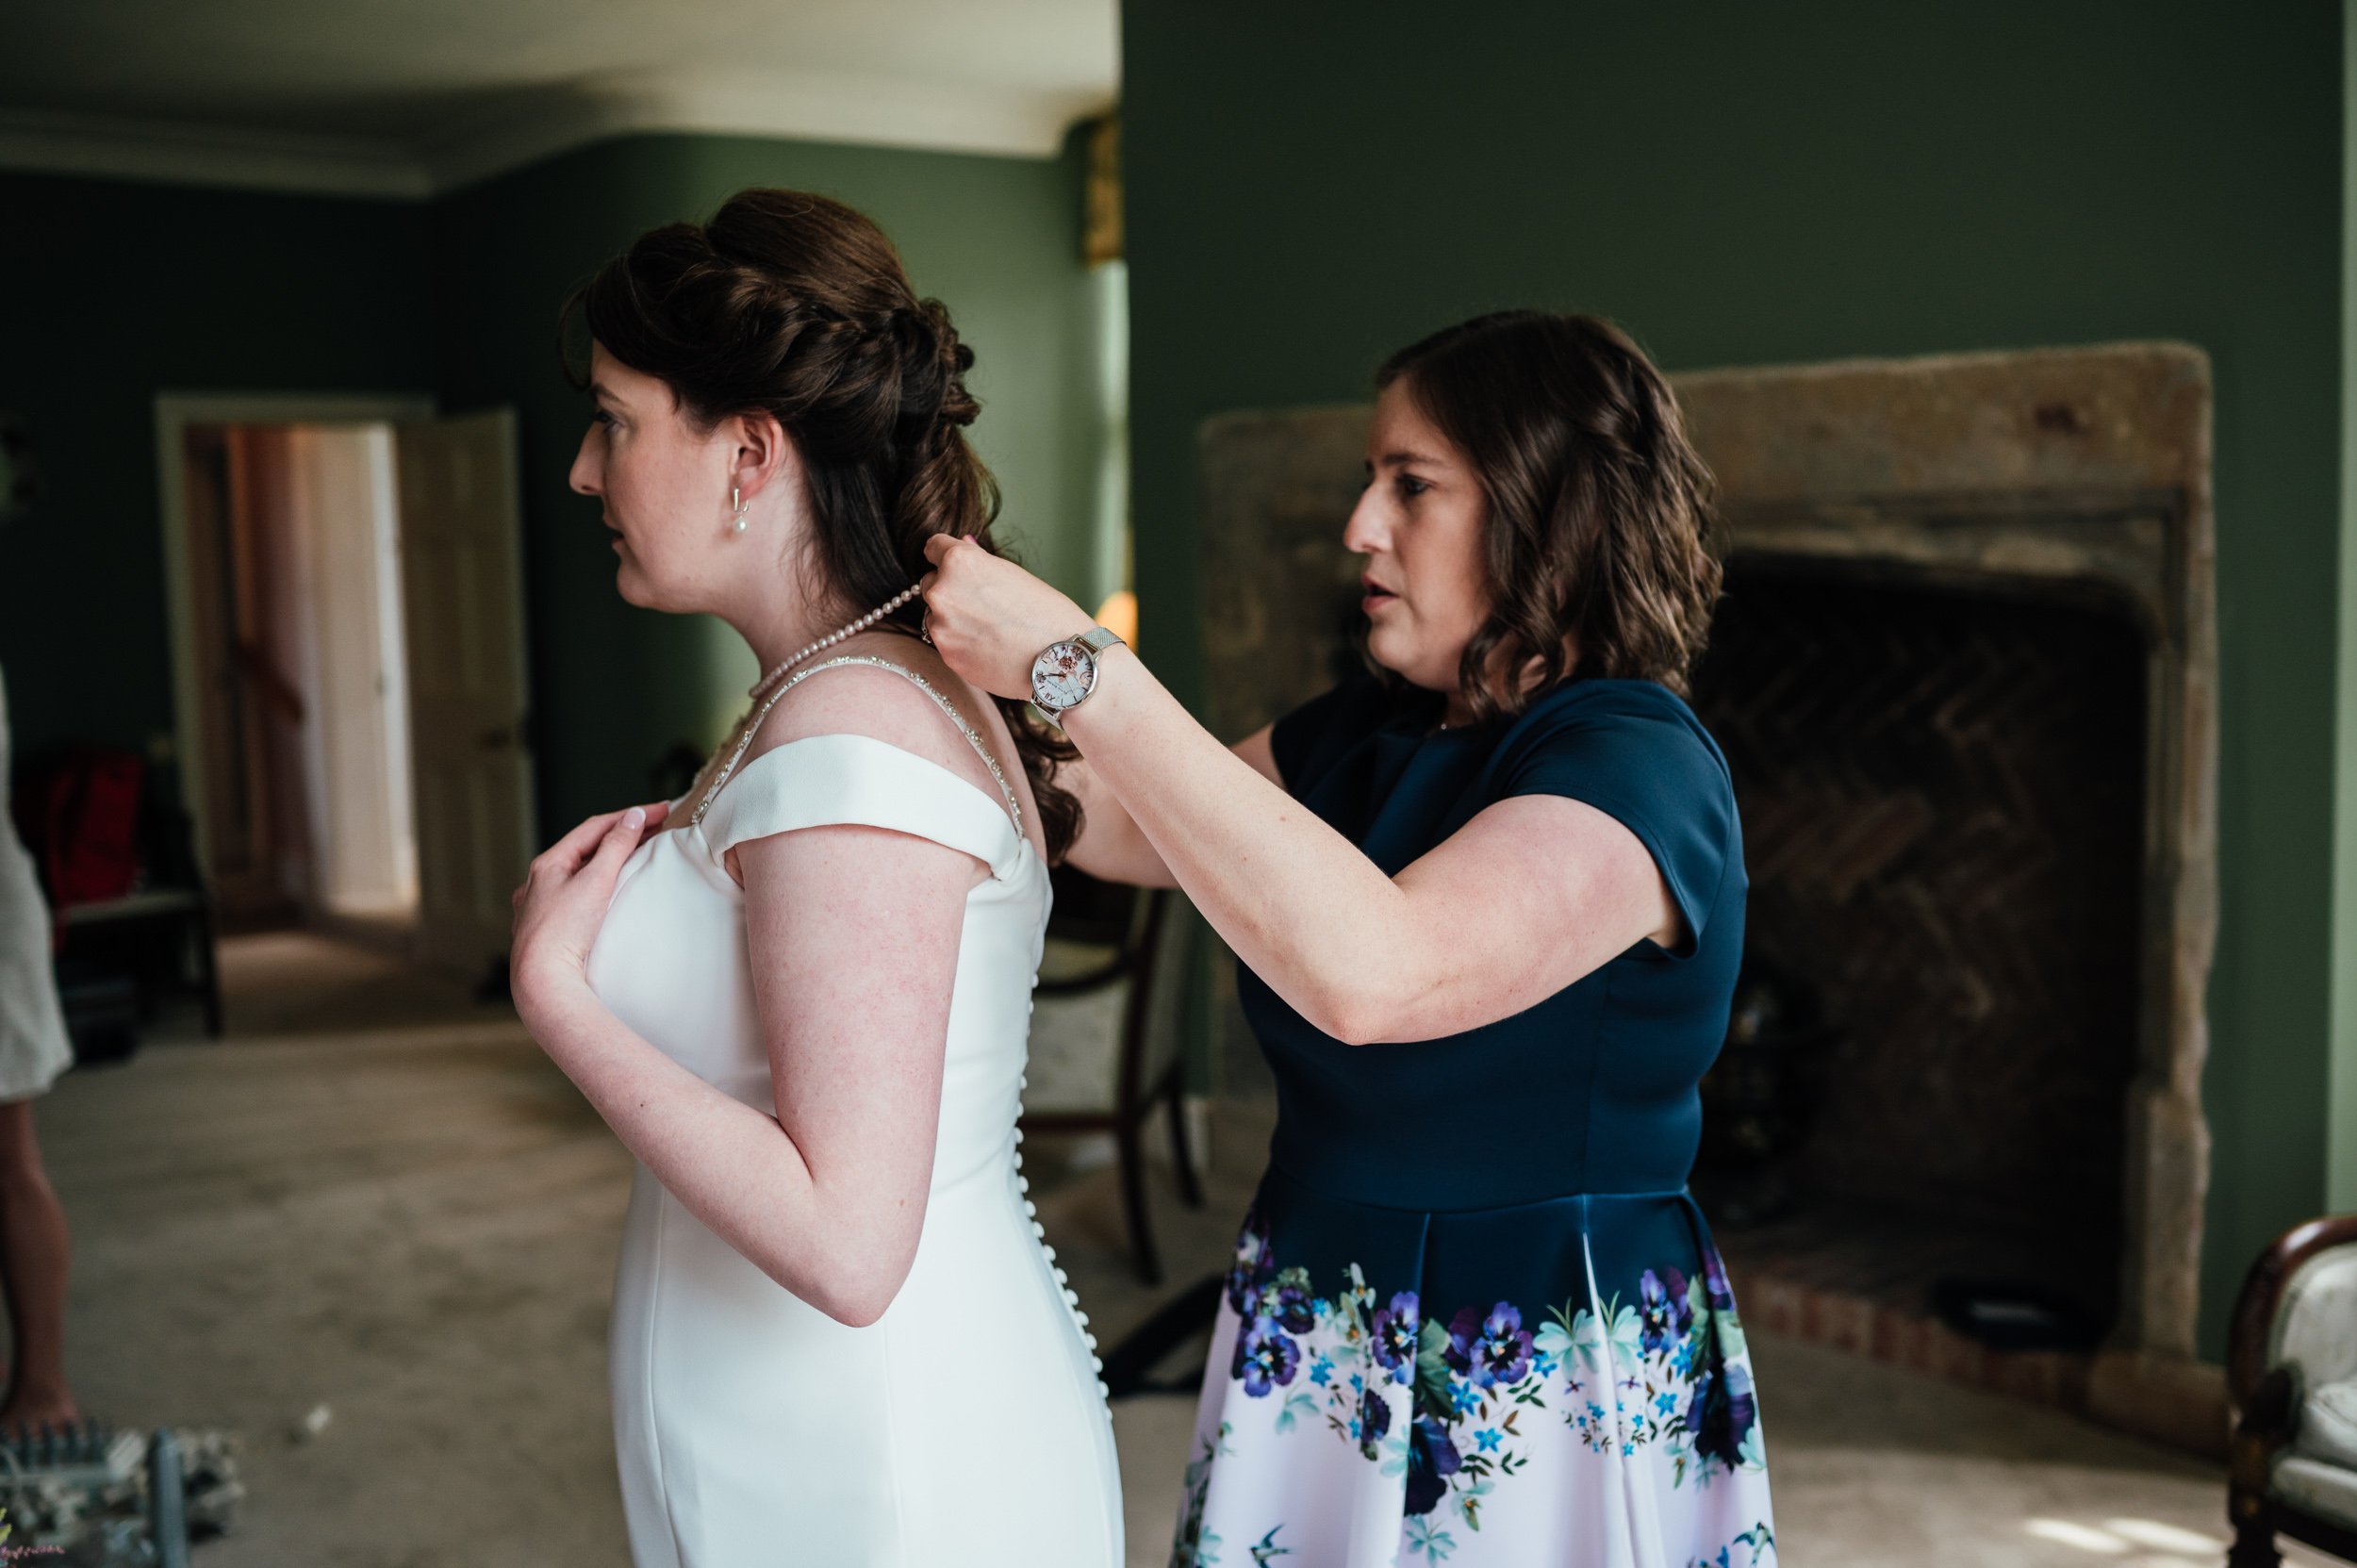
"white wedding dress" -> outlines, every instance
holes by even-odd
[[[1030,1213],[1014,1144],[1031,1000],[1050,898],[1047,867],[1022,831],[1013,791],[1002,803],[944,767],[874,738],[840,733],[794,740],[750,759],[721,787],[700,822],[654,834],[625,863],[587,968],[593,988],[630,1028],[724,1093],[774,1115],[770,1072],[751,982],[741,890],[721,863],[732,844],[822,824],[859,823],[921,835],[976,855],[992,874],[968,893],[948,1023],[935,1163],[918,1249],[906,1282],[882,1319],[867,1328],[847,1328],[778,1285],[701,1223],[640,1164],[635,1172],[617,1278],[609,1350],[615,1433],[631,1549],[636,1568],[1116,1568],[1124,1557],[1114,1444],[1092,1340]],[[856,655],[800,670],[794,682],[849,662],[890,668],[922,686],[988,759],[989,753],[948,700],[912,670]]]

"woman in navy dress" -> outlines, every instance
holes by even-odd
[[[1181,1568],[1368,1568],[1395,1564],[1755,1568],[1776,1559],[1757,1402],[1730,1284],[1686,1183],[1699,1135],[1698,1082],[1722,1043],[1741,951],[1747,876],[1726,762],[1682,698],[1720,586],[1707,541],[1710,483],[1664,380],[1624,334],[1592,318],[1512,311],[1464,322],[1404,350],[1381,369],[1363,492],[1342,540],[1364,559],[1367,669],[1230,748],[1213,738],[1118,644],[1089,660],[1040,652],[1088,628],[1078,605],[1005,561],[949,538],[931,541],[928,631],[959,673],[1002,695],[1027,692],[1037,655],[1062,682],[1045,688],[1084,759],[1064,767],[1087,812],[1072,861],[1091,874],[1182,888],[1240,957],[1243,1004],[1274,1068],[1280,1106],[1267,1171],[1239,1240],[1207,1370],[1173,1563]]]

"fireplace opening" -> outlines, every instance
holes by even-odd
[[[1990,576],[1945,581],[1861,564],[1737,554],[1695,687],[1694,707],[1727,753],[1741,813],[1748,871],[1747,977],[1770,977],[1751,993],[1752,1025],[1804,1024],[1775,1059],[1730,1039],[1706,1101],[1765,1112],[1744,1135],[1709,1138],[1694,1180],[1741,1289],[1773,1294],[1787,1317],[1847,1313],[1854,1328],[1788,1324],[1818,1338],[1880,1339],[1921,1333],[1944,1307],[1955,1331],[1958,1293],[2018,1285],[2098,1337],[2120,1315],[2131,1082],[2137,1065],[2147,789],[2148,646],[2122,596]]]

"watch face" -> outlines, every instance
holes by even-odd
[[[1092,688],[1096,670],[1096,655],[1076,641],[1063,641],[1052,645],[1038,656],[1032,668],[1031,682],[1034,701],[1044,708],[1060,711],[1077,704]]]

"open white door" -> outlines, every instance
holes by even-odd
[[[522,877],[534,848],[532,769],[526,733],[527,684],[523,634],[516,424],[512,409],[396,425],[398,511],[408,661],[421,950],[427,960],[480,977],[507,954],[512,920],[511,894]]]

